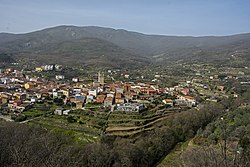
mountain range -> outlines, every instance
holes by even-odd
[[[0,55],[4,55],[8,58],[24,63],[37,65],[38,64],[56,63],[70,66],[75,65],[82,65],[104,67],[137,68],[141,66],[146,66],[154,64],[159,65],[178,61],[185,63],[201,62],[210,63],[223,63],[242,62],[250,62],[250,33],[227,36],[206,36],[202,37],[180,36],[148,35],[124,30],[91,26],[86,27],[66,26],[58,26],[24,34],[20,34],[0,33]]]

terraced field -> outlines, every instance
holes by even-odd
[[[47,115],[31,119],[28,123],[32,125],[37,126],[68,135],[75,141],[79,143],[89,143],[96,142],[100,141],[103,135],[111,136],[128,137],[132,137],[143,132],[150,131],[156,128],[161,122],[163,120],[167,119],[171,115],[179,113],[180,109],[176,108],[177,109],[165,109],[154,111],[156,110],[148,110],[142,113],[125,113],[117,111],[113,112],[95,111],[86,111],[84,110],[76,112],[70,113],[69,116]],[[72,122],[68,121],[69,117],[75,121]]]
[[[109,117],[107,123],[107,127],[105,130],[105,134],[113,136],[111,135],[117,136],[126,137],[138,134],[139,133],[152,130],[157,127],[156,125],[163,120],[169,118],[169,116],[178,113],[179,111],[178,109],[166,110],[166,109],[159,112],[150,114],[143,115],[141,114],[128,113],[112,112]]]
[[[82,144],[86,144],[100,141],[100,138],[103,133],[101,129],[89,125],[93,122],[89,121],[89,124],[85,123],[79,123],[77,119],[77,122],[71,123],[67,121],[67,116],[63,116],[51,115],[53,116],[42,117],[36,118],[29,121],[28,124],[35,126],[40,126],[40,127],[54,131],[58,133],[62,133],[69,136],[76,142]],[[85,120],[91,120],[86,115]],[[82,121],[82,118],[78,119]]]

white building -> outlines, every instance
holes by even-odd
[[[58,80],[63,80],[65,77],[62,75],[57,75],[54,77]]]

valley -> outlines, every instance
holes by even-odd
[[[250,80],[249,51],[249,34],[215,37],[192,37],[149,35],[117,29],[94,27],[59,26],[25,34],[0,34],[0,133],[6,138],[1,138],[1,153],[0,166],[6,166],[14,164],[29,166],[40,163],[44,166],[169,166],[193,166],[197,163],[201,166],[206,166],[207,162],[215,166],[232,166],[236,164],[246,167],[249,163],[249,105]]]

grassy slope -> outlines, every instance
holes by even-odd
[[[183,143],[178,143],[174,149],[161,161],[160,162],[157,166],[158,167],[180,167],[181,165],[180,160],[179,158],[182,152],[188,147],[190,140],[187,141]]]

